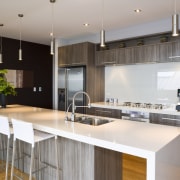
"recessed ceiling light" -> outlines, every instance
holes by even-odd
[[[86,27],[87,27],[91,24],[87,23],[82,24]]]
[[[139,13],[143,10],[139,9],[136,9],[134,11],[137,13]]]

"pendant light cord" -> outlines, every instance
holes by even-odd
[[[177,1],[175,0],[174,5],[174,13],[176,14],[177,13],[176,9]]]
[[[19,25],[19,34],[20,46],[20,50],[22,46],[22,41],[21,43],[22,39],[22,17],[25,15],[21,14],[18,14],[19,18],[20,18]]]
[[[51,14],[52,21],[51,28],[51,37],[53,41],[54,38],[54,3],[52,1]]]
[[[104,30],[104,0],[102,0],[102,13],[101,11],[102,15],[102,23],[101,21],[102,25],[102,30]]]

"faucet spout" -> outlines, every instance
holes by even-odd
[[[72,108],[71,121],[75,121],[75,111],[76,107],[86,107],[90,108],[91,106],[91,101],[89,96],[88,93],[87,93],[83,91],[78,91],[78,92],[74,94],[72,102]],[[75,103],[75,99],[78,94],[83,94],[87,96],[88,100],[88,105],[86,106],[76,106]]]

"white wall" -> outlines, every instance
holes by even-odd
[[[107,43],[109,41],[119,40],[128,38],[141,36],[153,34],[166,32],[170,32],[171,30],[171,17],[168,17],[170,18],[160,20],[160,21],[149,22],[147,23],[141,24],[134,26],[124,28],[116,30],[108,31],[106,31],[106,39]],[[57,41],[59,42],[59,46],[65,45],[78,43],[81,42],[86,42],[86,41],[95,43],[99,43],[100,41],[100,33],[98,32],[94,34],[90,34],[89,36],[83,36],[75,37],[70,39],[66,39],[58,38]]]
[[[178,98],[177,97],[177,89],[180,88],[180,62],[175,62],[173,63],[145,64],[133,65],[121,66],[117,66],[105,67],[105,98],[109,97],[112,98],[118,98],[119,102],[134,102],[151,103],[155,103],[172,104],[177,103]]]

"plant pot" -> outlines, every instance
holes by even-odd
[[[4,108],[6,108],[6,96],[4,94],[0,94],[1,103],[1,107]]]

